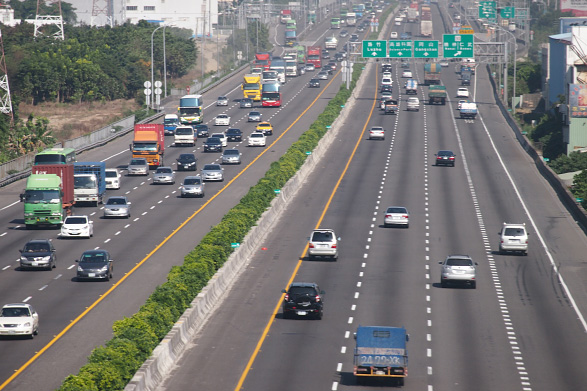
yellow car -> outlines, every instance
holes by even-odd
[[[273,133],[273,129],[272,125],[268,122],[260,122],[257,126],[255,131],[262,132],[267,136],[274,134]]]

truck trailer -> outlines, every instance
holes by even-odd
[[[438,104],[445,105],[446,103],[447,96],[446,87],[441,85],[430,85],[428,94],[429,98],[429,103],[430,105],[434,104]]]
[[[398,386],[403,386],[405,377],[408,375],[408,357],[407,344],[409,337],[405,328],[381,326],[359,326],[355,335],[356,345],[354,353],[354,374],[358,383],[364,383],[368,378],[379,377],[393,379]]]
[[[74,197],[74,168],[73,164],[64,164],[52,165],[36,165],[32,167],[32,174],[27,178],[26,187],[20,197],[20,201],[24,203],[24,216],[25,228],[30,229],[36,227],[61,226],[66,216],[71,215],[71,210],[75,202]]]
[[[436,63],[424,63],[424,84],[429,85],[435,85],[440,84],[441,78],[441,68],[440,64]]]
[[[322,51],[320,46],[308,46],[307,51],[307,62],[310,63],[314,64],[315,68],[321,68],[321,53]]]

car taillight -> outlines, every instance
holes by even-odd
[[[289,294],[286,293],[284,299],[285,301],[289,301]]]
[[[314,244],[310,243],[309,246],[309,248],[314,248],[315,247]]]
[[[385,218],[390,218],[393,216],[389,214],[387,214],[386,213]]]
[[[410,217],[407,215],[402,215],[402,217],[407,219],[408,218]]]
[[[450,160],[454,160],[455,158],[456,157],[452,156],[451,155]]]
[[[331,245],[331,248],[337,248],[337,245]]]
[[[437,160],[439,160],[443,158],[441,156],[437,156]]]
[[[321,301],[321,297],[318,295],[316,295],[316,299],[315,297],[316,302],[320,302]]]

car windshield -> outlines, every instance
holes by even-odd
[[[140,159],[133,159],[132,161],[131,159],[130,165],[147,165],[146,160]]]
[[[156,171],[156,173],[163,173],[168,174],[172,173],[172,169],[170,168],[158,168]]]
[[[221,140],[217,137],[210,137],[212,138],[208,138],[207,143],[210,144],[220,144],[221,142]]]
[[[30,243],[25,246],[24,252],[28,253],[35,252],[48,252],[50,251],[49,246],[48,244],[40,243]]]
[[[107,202],[107,205],[124,205],[126,204],[126,200],[122,198],[109,198]]]
[[[469,259],[450,258],[446,260],[446,265],[449,266],[472,266],[472,261]]]
[[[232,155],[239,155],[239,151],[237,150],[226,150],[224,153],[225,156]]]
[[[331,241],[333,240],[333,236],[332,232],[314,232],[312,237],[312,241],[315,242],[322,242]]]
[[[94,253],[92,254],[83,254],[79,262],[80,264],[85,263],[104,263],[107,261],[106,257],[104,253]]]
[[[84,217],[67,217],[64,223],[64,224],[69,225],[82,225],[87,223],[87,219]]]
[[[30,312],[28,308],[24,307],[13,307],[11,308],[3,308],[2,311],[1,316],[4,317],[31,317]]]
[[[176,127],[175,134],[178,135],[192,135],[193,133],[193,128],[189,127],[184,127],[182,128],[178,127],[177,129]]]
[[[200,178],[186,178],[184,181],[184,185],[197,185],[201,184],[201,182]]]
[[[196,125],[196,130],[201,131],[206,131],[208,130],[208,126],[204,124],[198,124],[200,125]]]
[[[250,137],[255,138],[259,138],[265,136],[261,133],[255,132],[256,133],[252,133],[250,136]]]
[[[316,294],[316,290],[312,287],[304,287],[297,286],[293,287],[290,287],[288,294],[291,296],[307,296],[305,295],[311,296],[315,296]]]
[[[438,154],[440,156],[451,156],[454,154],[450,151],[439,151]]]
[[[228,128],[227,133],[232,134],[237,134],[241,133],[240,129],[236,129],[232,128],[234,129],[229,129]]]
[[[183,161],[193,161],[195,160],[195,156],[190,154],[181,154],[178,159],[178,160]]]
[[[227,100],[227,98],[223,96],[217,98],[219,99],[217,100],[222,101]]]
[[[220,170],[220,166],[216,164],[209,164],[204,166],[203,170]]]
[[[117,172],[115,171],[106,171],[106,177],[117,177]]]
[[[505,231],[504,235],[507,236],[524,236],[525,234],[525,230],[522,228],[506,228]]]
[[[407,210],[405,208],[399,207],[390,207],[387,209],[387,213],[407,213]]]
[[[254,112],[250,112],[249,115],[252,116],[259,116],[260,114],[260,112],[252,111]]]

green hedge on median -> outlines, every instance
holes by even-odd
[[[102,391],[123,389],[143,363],[149,358],[155,348],[168,332],[197,295],[228,258],[233,250],[231,243],[242,242],[247,233],[256,223],[276,195],[274,189],[282,188],[285,184],[298,170],[307,158],[306,151],[312,151],[326,132],[326,126],[331,125],[350,96],[362,71],[362,64],[354,64],[352,80],[349,91],[344,84],[316,120],[287,151],[278,161],[272,163],[265,175],[222,219],[185,258],[183,264],[172,268],[165,283],[157,287],[144,305],[133,316],[115,322],[113,327],[114,337],[103,346],[96,348],[91,354],[86,365],[81,368],[78,374],[67,376],[58,391]]]

